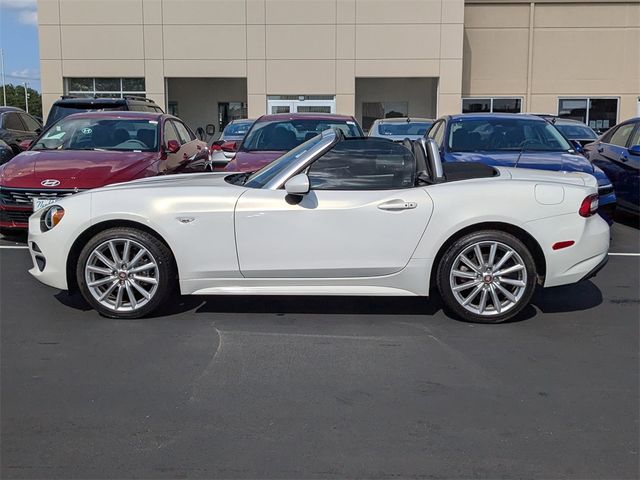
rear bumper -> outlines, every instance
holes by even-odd
[[[598,270],[607,259],[610,239],[610,229],[608,224],[599,214],[576,222],[575,215],[571,214],[571,218],[567,218],[567,222],[557,222],[563,217],[556,217],[556,222],[550,222],[546,219],[536,221],[528,223],[529,230],[539,242],[544,254],[546,266],[546,272],[544,286],[549,287],[577,283]],[[556,241],[573,240],[575,245],[558,250],[553,250],[552,246]]]
[[[608,253],[598,264],[581,279],[581,281],[587,280],[591,278],[596,276],[599,272],[607,263],[609,259]]]

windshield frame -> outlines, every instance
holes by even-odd
[[[303,170],[308,164],[334,146],[342,136],[342,133],[338,133],[333,129],[328,129],[287,152],[259,170],[250,174],[246,179],[242,185],[249,188],[276,190],[282,188],[285,182],[292,176]]]

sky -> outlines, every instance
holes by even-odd
[[[6,83],[20,84],[26,81],[30,88],[40,91],[40,74],[36,0],[0,0],[0,47],[4,54],[4,67]]]

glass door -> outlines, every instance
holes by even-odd
[[[302,96],[291,95],[287,96],[269,96],[267,104],[269,114],[288,113],[336,113],[336,104],[334,96],[321,95],[313,96]]]

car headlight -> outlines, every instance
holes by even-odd
[[[57,205],[53,205],[44,211],[43,215],[41,217],[41,230],[44,232],[48,231],[55,227],[62,219],[65,213],[65,211],[61,206]]]

